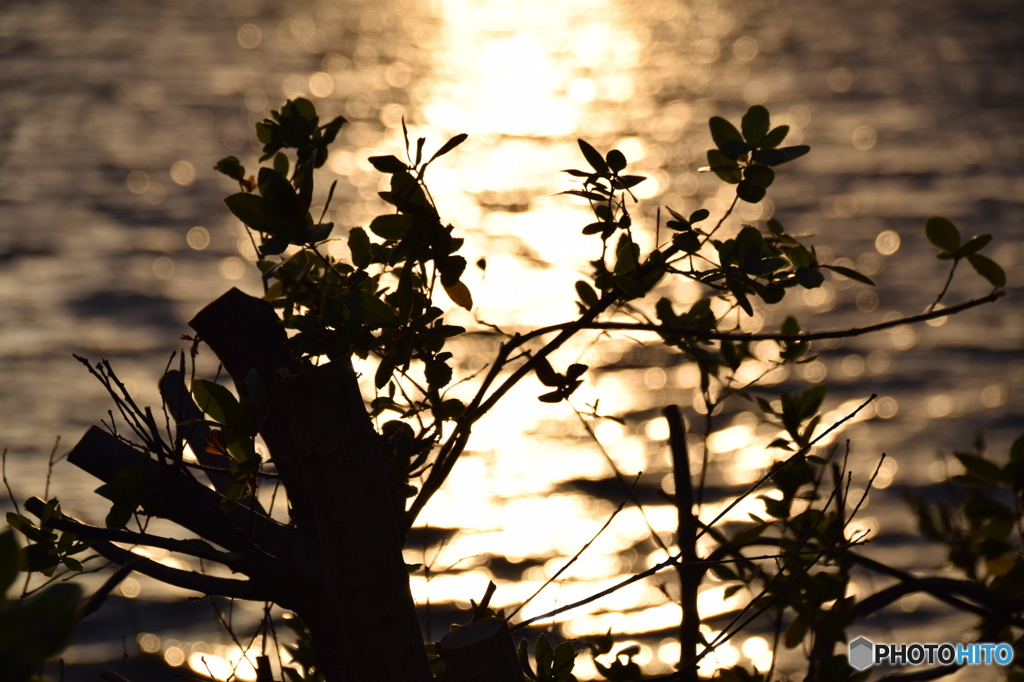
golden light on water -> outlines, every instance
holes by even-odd
[[[51,69],[30,76],[33,52],[47,41],[73,46],[82,59],[60,61],[82,90],[61,91],[48,102],[14,98],[13,210],[45,211],[55,188],[76,201],[58,217],[72,226],[70,255],[49,256],[48,228],[11,241],[11,262],[54,274],[63,269],[83,296],[106,287],[168,300],[183,321],[215,292],[236,285],[254,293],[260,289],[252,241],[227,225],[219,196],[210,196],[213,158],[235,153],[253,173],[258,155],[251,128],[289,97],[313,98],[321,114],[349,118],[323,172],[312,212],[319,214],[332,179],[340,181],[326,219],[337,223],[330,255],[348,258],[345,230],[389,209],[376,197],[387,181],[366,160],[373,154],[403,154],[402,119],[413,137],[425,136],[428,155],[454,133],[468,132],[470,139],[426,173],[441,214],[465,240],[466,276],[477,306],[467,313],[439,295],[448,322],[476,329],[482,320],[512,332],[574,318],[574,287],[600,252],[599,240],[579,234],[592,217],[585,200],[556,194],[575,185],[560,169],[585,167],[576,138],[625,153],[632,172],[649,178],[635,188],[635,237],[645,252],[655,246],[654,208],[667,205],[686,213],[703,206],[717,219],[728,210],[734,191],[701,172],[710,115],[736,120],[746,105],[766,102],[774,124],[792,126],[787,144],[812,144],[812,157],[782,171],[769,201],[737,205],[719,236],[775,215],[795,232],[815,231],[819,257],[874,277],[919,275],[904,266],[922,241],[899,221],[940,210],[963,216],[1005,217],[991,193],[1013,185],[1000,160],[1017,164],[1019,144],[1010,134],[958,129],[945,115],[961,82],[975,81],[967,102],[1005,101],[998,68],[971,75],[966,53],[951,63],[893,52],[869,69],[849,39],[897,42],[897,33],[812,28],[816,40],[843,46],[835,50],[806,40],[803,17],[785,3],[725,3],[701,0],[532,0],[510,3],[446,0],[342,3],[312,0],[300,8],[267,15],[217,7],[206,30],[188,32],[189,49],[173,53],[169,34],[140,31],[141,23],[98,20],[96,35],[31,35],[32,18],[11,35],[29,33],[18,53],[33,95],[46,89]],[[625,423],[588,417],[592,438],[569,406],[538,403],[546,388],[530,376],[477,426],[466,454],[419,520],[435,529],[456,529],[442,545],[406,549],[406,562],[431,565],[411,577],[417,600],[467,607],[496,579],[495,606],[517,606],[557,573],[609,518],[629,488],[614,482],[642,471],[643,514],[630,502],[586,552],[521,612],[526,618],[592,594],[665,559],[654,538],[673,546],[677,510],[658,491],[674,494],[664,404],[679,404],[688,418],[690,466],[707,463],[713,493],[751,483],[783,452],[765,446],[780,434],[741,402],[707,412],[697,367],[673,353],[656,353],[656,336],[614,339],[585,339],[551,358],[559,372],[574,361],[591,365],[572,401],[577,410],[625,418]],[[877,381],[881,398],[821,444],[834,446],[853,434],[852,457],[863,462],[883,451],[863,420],[905,435],[908,417],[937,432],[958,416],[1017,404],[1015,373],[907,388],[905,357],[952,338],[957,325],[941,319],[828,348],[817,361],[777,370],[778,343],[755,342],[733,379],[799,391],[811,382],[830,382],[820,432],[859,405],[850,395],[863,384]],[[679,626],[675,571],[670,571],[550,620],[558,634],[582,638],[609,630],[639,644],[646,673],[668,672],[680,653],[673,638],[643,633]],[[140,633],[138,648],[203,677],[253,679],[251,651],[172,639]],[[920,311],[859,284],[830,274],[823,287],[793,292],[797,308],[838,317],[854,307],[868,320]],[[60,315],[53,320],[88,337],[141,357],[157,342],[123,334],[121,325]],[[962,470],[958,462],[907,462],[908,452],[882,466],[875,487],[895,486],[906,472],[937,483]],[[750,661],[765,670],[765,639],[739,637],[720,648],[710,666]],[[12,289],[39,310],[65,295],[15,267]],[[104,26],[141,35],[140,58],[112,66],[91,45],[125,43]],[[744,593],[723,601],[724,584],[710,578],[700,596],[704,616],[713,616],[750,598]],[[457,351],[458,376],[481,370],[497,344],[493,339]],[[165,586],[132,577],[118,586],[134,607],[167,594]],[[659,290],[681,311],[709,293],[701,284],[684,281]],[[786,314],[780,305],[737,320],[743,331],[775,331]],[[756,495],[730,511],[722,523],[746,524],[766,510]],[[884,88],[918,82],[921,96],[947,95],[942,107],[901,98]],[[20,345],[30,306],[17,300],[7,327]],[[938,64],[956,76],[947,84],[904,68],[914,64]],[[154,551],[145,555],[167,566],[190,569],[189,558]],[[955,192],[943,181],[951,163],[971,172]],[[856,528],[891,519],[883,497]],[[858,249],[835,261],[822,245],[845,246],[838,233]],[[725,508],[714,499],[699,512],[707,523]],[[580,679],[597,676],[586,655],[578,658]],[[84,264],[111,275],[107,281],[89,280]],[[470,397],[472,382],[451,389],[450,397]],[[20,110],[46,112],[39,129]],[[97,157],[78,157],[82,143],[96,145]],[[31,183],[19,175],[32,167],[46,171]],[[376,363],[359,361],[361,376],[372,378]],[[701,432],[706,419],[715,427],[705,449]],[[48,411],[58,403],[44,395],[33,398]],[[939,167],[927,162],[949,140]],[[151,386],[140,371],[126,385]],[[854,486],[867,486],[863,470],[855,467]],[[816,58],[794,69],[805,49]],[[697,545],[702,557],[712,549],[706,538]],[[287,515],[280,495],[273,510]],[[972,191],[987,203],[964,200]]]

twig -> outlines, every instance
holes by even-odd
[[[98,590],[90,597],[81,610],[80,618],[83,618],[98,610],[111,591],[126,578],[131,572],[135,570],[136,563],[132,561],[118,567],[114,574],[110,576]]]
[[[584,428],[608,463],[618,481],[626,492],[628,499],[634,503],[639,511],[650,534],[656,544],[670,556],[672,553],[650,522],[642,504],[636,496],[634,491],[642,472],[638,473],[636,479],[632,485],[628,484],[625,478],[605,447],[601,444],[594,431],[571,401],[566,400],[570,407],[579,419]]]
[[[610,525],[613,520],[622,510],[627,502],[633,497],[632,490],[637,484],[641,474],[637,474],[629,493],[620,503],[607,520],[592,538],[579,549],[575,555],[552,576],[539,588],[510,613],[507,617],[509,621],[528,603],[538,595],[541,591],[555,580],[576,561],[582,554]]]
[[[952,281],[955,271],[960,260],[959,258],[955,258],[943,288],[935,300],[928,308],[927,312],[932,312],[941,301],[946,293]]]
[[[16,513],[20,515],[20,509],[6,474],[7,448],[4,448],[0,456],[0,473],[2,473],[2,480],[8,492],[9,498],[14,508]]]

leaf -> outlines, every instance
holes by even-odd
[[[697,233],[692,231],[675,234],[672,240],[675,247],[685,253],[696,253],[700,248],[700,238]]]
[[[807,633],[807,627],[802,616],[798,614],[793,620],[789,627],[785,629],[785,637],[784,641],[786,649],[791,649],[797,646],[804,641],[804,637]]]
[[[440,269],[442,285],[446,287],[450,287],[456,285],[459,281],[467,266],[467,261],[463,256],[455,255],[443,259],[437,263],[439,271]]]
[[[355,227],[350,230],[348,237],[348,244],[352,258],[353,264],[358,268],[365,268],[371,263],[371,246],[368,236],[363,228],[359,227]]]
[[[824,278],[819,269],[810,267],[801,267],[796,269],[795,276],[797,282],[806,289],[811,289],[819,287],[824,282]]]
[[[624,169],[627,164],[627,160],[622,152],[616,149],[613,149],[607,154],[606,161],[609,168],[616,173]]]
[[[449,399],[443,401],[441,405],[441,410],[445,417],[450,420],[456,420],[462,417],[466,410],[466,405],[461,401],[457,399]]]
[[[606,194],[602,194],[594,191],[575,190],[568,190],[558,193],[561,194],[567,194],[581,197],[592,201],[601,202],[605,201],[609,198]]]
[[[829,269],[847,278],[872,286],[876,285],[871,279],[855,270],[844,266],[828,265],[821,265],[821,267]]]
[[[1004,476],[1002,470],[995,464],[981,457],[964,453],[954,453],[954,455],[963,465],[967,471],[967,475],[987,484],[997,484],[1003,481]]]
[[[721,117],[716,116],[709,119],[709,125],[713,140],[715,144],[719,149],[724,151],[723,147],[732,142],[744,142],[743,137],[733,124]]]
[[[553,661],[553,650],[545,635],[542,632],[538,637],[535,646],[534,657],[536,661],[538,676],[542,678],[547,676],[545,674],[550,672]]]
[[[460,281],[451,286],[444,286],[446,293],[451,300],[461,307],[467,310],[471,310],[473,306],[473,299],[470,291],[464,283]]]
[[[245,171],[244,167],[235,156],[229,156],[222,159],[214,166],[214,170],[226,175],[231,178],[238,181],[242,181],[245,176]]]
[[[534,368],[537,377],[543,385],[550,387],[558,387],[563,385],[567,382],[564,377],[556,372],[546,357],[540,357],[537,361]]]
[[[620,233],[620,237],[616,247],[616,261],[614,269],[615,274],[620,275],[626,275],[636,270],[638,266],[639,252],[639,246],[633,242],[628,233]]]
[[[597,304],[599,300],[597,293],[590,284],[581,280],[576,282],[575,287],[580,299],[587,307],[591,307]]]
[[[999,287],[1005,286],[1006,282],[1006,275],[1002,268],[996,263],[990,259],[979,254],[973,254],[966,257],[974,269],[994,286]]]
[[[566,375],[566,379],[569,383],[577,380],[589,369],[588,365],[577,363],[573,363],[567,368]]]
[[[742,119],[741,124],[743,137],[751,147],[757,147],[769,130],[769,113],[767,109],[760,105],[755,105],[750,107]]]
[[[990,243],[992,239],[992,234],[985,234],[972,237],[970,240],[958,248],[954,254],[954,257],[961,258],[977,253]]]
[[[408,234],[412,224],[412,219],[409,215],[393,214],[379,216],[375,217],[368,228],[376,235],[386,240],[393,241],[398,241],[404,238]]]
[[[20,570],[21,556],[19,544],[13,529],[8,529],[0,534],[0,606],[2,606],[7,589],[14,583]]]
[[[600,174],[604,176],[610,175],[610,170],[607,163],[599,152],[591,145],[582,139],[578,139],[579,146],[587,162]]]
[[[773,182],[775,178],[775,174],[773,170],[766,166],[752,165],[744,168],[744,178],[751,183],[763,188],[768,188]]]
[[[621,176],[613,180],[612,184],[617,189],[628,189],[637,185],[647,179],[645,176],[625,175],[626,176]]]
[[[439,355],[434,359],[425,363],[425,368],[424,372],[429,387],[433,389],[438,390],[446,386],[451,382],[453,374],[453,370],[446,362],[447,357],[443,358],[441,356],[446,356],[450,357],[450,353],[444,353]]]
[[[1013,443],[1010,450],[1010,460],[1011,462],[1024,464],[1024,435],[1020,435]]]
[[[408,166],[395,156],[391,155],[385,156],[377,156],[369,157],[368,160],[378,171],[391,174],[396,173],[402,173],[408,171]]]
[[[243,223],[256,231],[272,235],[287,228],[287,224],[281,221],[272,215],[265,199],[256,195],[243,192],[228,196],[224,200],[230,211],[234,215]]]
[[[196,378],[192,383],[192,392],[197,406],[219,424],[230,425],[234,423],[240,410],[240,406],[236,398],[226,387],[211,381]]]
[[[797,146],[789,147],[778,149],[760,149],[753,152],[752,159],[754,163],[770,166],[773,166],[788,162],[806,154],[810,151],[810,147],[806,145],[801,145]]]
[[[554,658],[552,666],[552,674],[555,680],[559,682],[566,682],[571,679],[574,679],[570,674],[573,669],[576,654],[571,643],[563,640],[556,648],[554,652]]]
[[[709,167],[701,170],[711,170],[721,179],[730,184],[738,184],[742,179],[742,175],[739,167],[735,160],[726,155],[719,150],[715,149],[707,151],[707,156]]]
[[[723,592],[723,599],[728,599],[734,595],[742,589],[743,589],[744,585],[740,584],[735,584],[733,585],[727,586]]]
[[[274,170],[278,172],[281,175],[287,177],[289,170],[289,161],[287,156],[283,153],[278,152],[273,159],[273,164]]]
[[[271,168],[262,167],[258,175],[258,187],[260,194],[265,201],[266,210],[274,217],[289,227],[302,224],[306,211],[302,206],[294,188],[286,178]]]
[[[961,239],[959,231],[952,222],[944,218],[936,216],[928,220],[925,227],[926,236],[930,243],[944,252],[951,254],[957,251],[960,245]]]
[[[0,622],[0,656],[5,680],[28,680],[34,672],[38,672],[43,661],[60,652],[70,638],[83,592],[82,586],[70,583],[57,583],[21,603],[17,610],[6,612]]]
[[[517,650],[517,656],[519,660],[522,671],[530,680],[536,680],[537,678],[533,671],[529,661],[528,646],[526,639],[520,640]]]
[[[428,164],[453,150],[468,138],[468,134],[464,133],[460,133],[451,138],[446,142],[442,146],[428,161]]]
[[[787,136],[790,129],[788,125],[782,125],[771,130],[760,142],[757,146],[761,149],[772,149],[778,146],[785,138]]]
[[[748,203],[755,204],[760,202],[766,194],[766,189],[747,180],[743,180],[738,184],[737,191],[737,195],[743,200]]]
[[[392,309],[382,300],[374,295],[364,293],[361,297],[361,306],[366,326],[373,328],[378,328],[395,324],[397,321],[397,317]]]
[[[822,383],[808,388],[801,396],[799,418],[802,420],[814,415],[818,410],[826,394],[826,385]]]

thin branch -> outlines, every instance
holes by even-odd
[[[955,258],[943,288],[933,303],[928,308],[927,312],[932,312],[941,301],[945,295],[952,281],[955,271],[960,260],[959,258]]]
[[[216,595],[256,601],[274,600],[269,588],[253,580],[240,580],[216,577],[170,567],[123,549],[105,541],[92,542],[92,547],[110,561],[120,564],[136,561],[135,570],[164,583],[203,594]]]
[[[623,499],[607,520],[592,538],[582,546],[572,558],[564,565],[540,587],[509,614],[506,619],[510,620],[528,603],[533,599],[545,588],[554,581],[566,570],[577,561],[584,551],[589,548],[596,539],[606,530],[617,515],[621,512],[628,501],[633,498],[632,492],[639,480],[641,474],[637,474],[627,497]]]
[[[655,544],[668,554],[672,553],[650,522],[642,504],[636,496],[634,491],[640,476],[643,472],[639,472],[636,479],[632,485],[628,483],[615,462],[606,449],[600,442],[594,431],[577,408],[567,399],[566,401],[579,419],[584,428],[612,469],[616,478],[626,492],[628,499],[634,503],[641,515]]]
[[[9,498],[17,514],[21,513],[16,499],[6,474],[7,448],[4,448],[0,457],[0,474],[2,474],[2,479],[8,493]]]
[[[133,560],[119,567],[89,599],[83,607],[79,618],[84,618],[99,609],[102,604],[106,599],[111,591],[125,579],[132,571],[136,570],[137,563]]]

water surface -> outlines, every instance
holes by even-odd
[[[19,500],[43,490],[46,457],[59,433],[62,452],[108,409],[102,390],[70,355],[109,359],[142,402],[156,403],[154,384],[189,317],[229,286],[260,292],[250,244],[221,203],[233,184],[211,170],[217,159],[232,153],[255,168],[252,125],[289,97],[309,96],[325,116],[344,115],[350,122],[320,184],[340,180],[332,210],[340,235],[385,210],[368,155],[399,152],[402,117],[435,148],[451,133],[469,132],[470,140],[431,171],[430,184],[443,215],[465,236],[468,261],[486,256],[489,267],[468,276],[478,307],[449,313],[454,324],[489,322],[511,329],[562,321],[573,314],[572,287],[596,246],[578,232],[588,221],[586,207],[556,193],[571,186],[560,169],[582,165],[575,138],[585,137],[600,149],[620,148],[647,181],[638,187],[644,248],[654,246],[654,212],[662,204],[686,213],[702,206],[721,216],[731,199],[729,188],[697,169],[710,142],[705,121],[716,113],[737,120],[750,104],[763,103],[793,130],[789,142],[811,144],[811,155],[782,168],[767,202],[741,206],[725,230],[776,216],[793,232],[813,233],[820,253],[844,257],[877,280],[879,295],[837,279],[786,309],[760,311],[760,325],[774,330],[787,313],[803,311],[806,328],[839,328],[920,312],[935,298],[946,273],[921,234],[929,215],[946,215],[966,234],[993,233],[993,256],[1009,272],[1008,297],[934,327],[923,325],[822,347],[820,360],[777,379],[792,389],[827,378],[831,417],[875,391],[881,396],[875,416],[848,427],[855,475],[862,485],[883,450],[892,457],[863,522],[884,536],[865,551],[903,568],[929,570],[941,564],[942,554],[919,543],[897,493],[904,485],[926,490],[944,476],[936,454],[967,446],[980,429],[998,453],[1020,432],[1024,364],[1019,265],[1023,262],[1022,29],[1012,2],[967,3],[630,1],[501,3],[463,1],[138,3],[115,1],[87,7],[71,2],[9,2],[0,8],[0,446],[8,448],[8,476]],[[484,421],[449,484],[420,518],[432,527],[460,529],[441,547],[410,549],[410,560],[430,562],[433,578],[413,577],[419,599],[465,606],[495,577],[498,605],[522,601],[594,534],[623,496],[605,454],[629,475],[641,470],[646,522],[634,507],[624,512],[567,575],[523,610],[527,617],[594,591],[617,576],[661,560],[646,523],[670,543],[675,511],[655,494],[669,470],[660,406],[679,403],[695,429],[705,422],[694,372],[667,351],[618,339],[595,351],[581,344],[558,358],[596,367],[574,400],[627,420],[595,425],[604,454],[567,407],[537,403],[541,387],[529,382],[510,395],[505,410]],[[69,660],[108,660],[135,646],[183,657],[231,644],[206,607],[175,616],[152,605],[181,594],[140,578],[120,603],[68,653]],[[668,671],[678,613],[653,580],[553,622],[564,637],[613,631],[642,638],[645,672]],[[724,433],[710,443],[711,480],[718,490],[748,482],[767,461],[763,445],[773,436],[742,403],[713,418]],[[69,512],[99,523],[91,492],[96,483],[67,465],[58,466],[54,485]],[[957,638],[968,621],[943,622],[927,602],[914,604],[934,641]],[[962,271],[946,298],[951,303],[988,293],[979,276]],[[718,659],[764,661],[762,647],[741,637]],[[719,587],[710,586],[701,605],[709,615],[724,608]],[[701,294],[694,286],[669,291],[680,305]],[[447,630],[443,615],[431,619],[433,638]],[[469,352],[464,371],[479,368]]]

